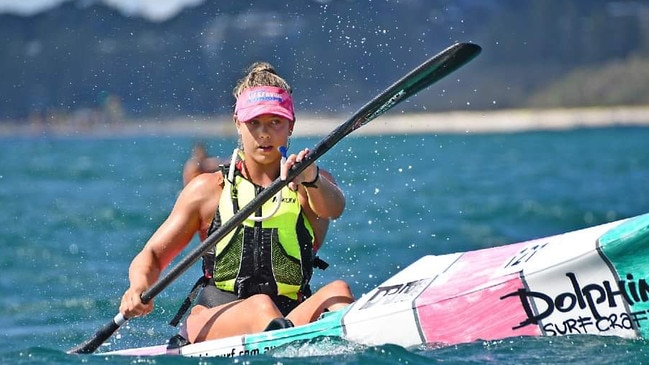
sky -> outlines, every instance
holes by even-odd
[[[149,20],[159,22],[171,18],[185,8],[192,6],[196,6],[204,2],[204,0],[0,0],[0,13],[8,13],[27,16],[32,15],[49,10],[65,2],[74,1],[83,6],[89,4],[101,2],[117,9],[127,16],[140,16]]]

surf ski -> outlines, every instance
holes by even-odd
[[[428,344],[441,346],[519,336],[554,336],[586,334],[630,338],[649,338],[649,255],[649,213],[629,218],[557,235],[491,248],[441,255],[424,256],[358,299],[344,310],[324,314],[320,319],[303,326],[202,342],[168,350],[167,344],[99,353],[105,355],[151,356],[156,355],[176,355],[200,357],[230,357],[261,354],[274,348],[299,340],[307,340],[322,336],[331,336],[366,345],[394,344],[406,347]]]

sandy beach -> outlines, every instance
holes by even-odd
[[[458,111],[435,113],[400,114],[395,112],[390,112],[377,118],[353,133],[359,135],[435,133],[469,133],[514,132],[536,130],[562,130],[614,126],[649,126],[649,106],[642,107],[621,107],[535,110],[529,109],[522,109],[487,111]],[[60,122],[53,126],[41,123],[34,124],[27,121],[0,123],[0,136],[40,136],[45,135],[68,136],[118,136],[122,135],[163,136],[188,136],[192,137],[231,136],[236,132],[230,118],[226,116],[200,116],[196,117],[175,118],[168,120],[130,120],[113,124],[91,124],[77,121],[73,123]],[[328,116],[298,115],[293,136],[325,136],[352,115]]]
[[[459,111],[455,112],[416,114],[390,114],[382,116],[353,133],[364,134],[464,133],[514,132],[532,130],[562,130],[587,127],[622,126],[649,126],[649,107],[627,107],[622,108],[553,109],[545,110],[512,110],[473,112],[467,112]],[[295,133],[302,135],[323,135],[331,131],[342,122],[344,118],[313,120],[308,118],[295,127]]]

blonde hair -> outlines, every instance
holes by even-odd
[[[238,81],[233,91],[234,98],[238,98],[245,89],[257,86],[269,86],[278,87],[283,89],[292,94],[292,90],[290,86],[283,78],[278,75],[272,65],[266,62],[254,62],[246,71],[246,75]]]

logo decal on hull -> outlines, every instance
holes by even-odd
[[[536,325],[543,323],[542,330],[548,335],[601,333],[617,330],[633,330],[641,327],[641,322],[649,321],[649,313],[645,310],[627,313],[625,305],[632,306],[638,303],[649,303],[649,285],[646,279],[635,279],[632,274],[626,274],[626,280],[621,280],[615,283],[605,280],[600,283],[589,283],[585,285],[579,282],[576,275],[572,271],[565,274],[571,284],[571,290],[560,293],[553,297],[545,293],[532,291],[523,288],[500,297],[501,300],[512,297],[518,297],[526,314],[527,318],[511,329],[517,329],[530,325]],[[562,313],[569,313],[573,311],[588,310],[588,315],[580,314],[572,318],[564,319],[561,323],[543,322],[557,312]],[[605,310],[619,307],[621,309],[615,313],[601,314]]]
[[[370,308],[377,305],[383,305],[407,301],[411,301],[418,297],[422,293],[432,280],[433,279],[421,279],[405,283],[378,287],[372,296],[359,310]]]

